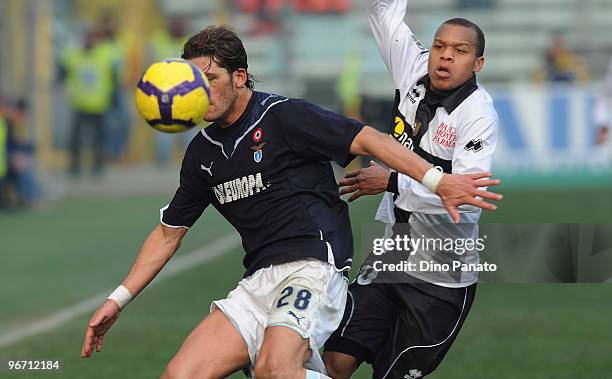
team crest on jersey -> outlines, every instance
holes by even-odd
[[[258,128],[253,132],[252,137],[253,142],[258,143],[262,140],[263,136],[263,133],[262,128]]]
[[[420,121],[416,120],[413,129],[413,136],[416,136],[422,125],[422,123]]]
[[[262,143],[251,146],[251,148],[254,152],[253,156],[256,163],[260,163],[263,157],[263,147],[268,143],[266,142],[262,142]]]

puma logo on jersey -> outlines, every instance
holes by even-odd
[[[208,172],[208,173],[211,177],[213,176],[212,171],[212,166],[214,162],[211,162],[209,167],[205,167],[204,165],[201,165],[201,169],[204,171]]]
[[[298,324],[299,326],[300,324],[300,320],[306,318],[304,317],[299,317],[292,311],[288,311],[288,314],[295,318]]]
[[[220,204],[230,203],[239,200],[252,196],[268,188],[271,184],[264,185],[263,182],[261,172],[254,175],[252,174],[246,176],[228,181],[217,185],[213,187],[213,191]]]

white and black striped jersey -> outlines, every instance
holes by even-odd
[[[427,68],[429,52],[415,37],[404,20],[408,0],[366,0],[366,12],[371,30],[396,88],[396,96],[391,134],[395,139],[446,173],[470,173],[490,171],[497,140],[498,119],[492,99],[483,87],[477,84],[475,76],[458,88],[447,93],[434,92],[430,88]],[[439,197],[411,178],[400,173],[392,175],[389,187],[395,194],[387,191],[378,209],[377,218],[391,226],[397,222],[409,223],[412,238],[425,237],[452,238],[477,238],[480,209],[469,206],[461,206],[462,226],[453,225]],[[449,287],[459,287],[469,285],[477,281],[477,272],[443,272],[438,274],[424,273],[414,273],[419,279]],[[457,258],[466,263],[479,263],[478,252],[472,251],[453,257],[438,251],[417,251],[418,259],[435,261],[441,263]]]

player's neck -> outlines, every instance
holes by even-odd
[[[235,123],[242,115],[245,111],[247,107],[252,96],[253,92],[250,88],[246,88],[240,90],[237,98],[232,107],[228,110],[227,115],[217,122],[219,126],[223,128],[228,127]]]

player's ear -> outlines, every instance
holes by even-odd
[[[481,56],[477,58],[474,64],[474,72],[477,73],[481,71],[484,65],[485,60],[484,56]]]
[[[236,88],[244,88],[248,79],[248,75],[247,70],[243,68],[238,68],[240,69],[237,69],[232,73],[234,81]]]

